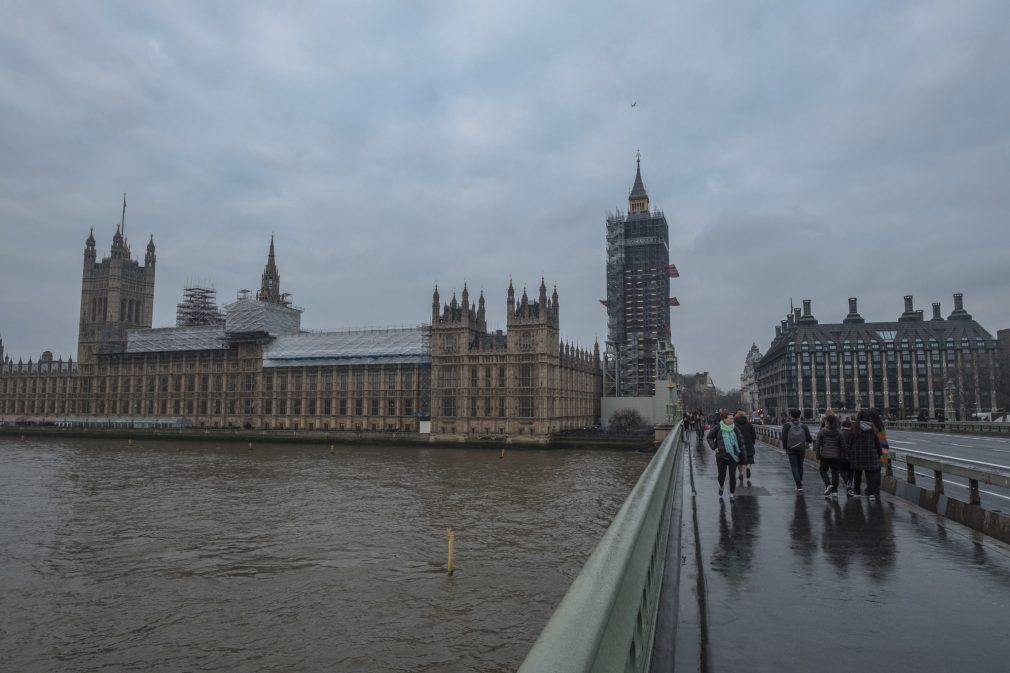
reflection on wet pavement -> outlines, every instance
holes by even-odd
[[[785,454],[767,445],[759,445],[750,488],[741,488],[735,503],[717,496],[715,455],[691,443],[695,498],[691,498],[690,475],[685,476],[685,540],[694,540],[693,521],[697,520],[698,562],[694,561],[694,549],[682,559],[687,578],[701,570],[704,582],[681,582],[681,621],[677,636],[678,651],[705,654],[702,664],[678,654],[679,670],[743,671],[874,671],[886,668],[924,673],[958,670],[1008,671],[1006,638],[1010,601],[1010,550],[1004,545],[889,496],[876,503],[862,497],[823,498],[815,470],[807,464],[807,493],[796,495]],[[703,617],[698,616],[698,586],[705,592]],[[706,618],[706,629],[691,622]],[[708,642],[697,644],[700,633]]]

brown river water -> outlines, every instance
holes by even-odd
[[[277,445],[254,446],[103,440],[0,440],[0,672],[89,671],[514,671],[648,462],[650,455],[623,451],[509,450],[502,460],[497,450],[392,448]],[[451,578],[445,571],[447,527],[455,532],[456,570]]]

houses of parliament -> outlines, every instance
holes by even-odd
[[[436,286],[432,297],[431,324],[408,328],[325,332],[302,330],[301,312],[282,291],[272,237],[258,293],[243,293],[221,310],[210,304],[195,312],[180,309],[176,327],[152,328],[156,257],[153,235],[147,244],[143,264],[134,258],[122,228],[117,227],[108,256],[99,260],[93,230],[84,247],[77,358],[55,359],[47,350],[38,361],[14,362],[0,350],[0,421],[10,423],[67,423],[77,419],[113,418],[129,427],[154,427],[166,419],[182,421],[186,427],[347,432],[420,432],[430,430],[433,439],[492,437],[542,441],[556,432],[598,424],[603,379],[599,345],[587,350],[561,341],[559,333],[560,302],[556,288],[549,297],[542,279],[537,296],[517,295],[510,281],[506,296],[506,331],[488,332],[484,292],[473,302],[467,287],[443,304]]]

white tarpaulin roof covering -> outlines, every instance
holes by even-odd
[[[430,362],[430,348],[425,327],[412,327],[335,332],[307,333],[280,336],[264,346],[264,367],[292,366],[325,364],[414,363]]]
[[[129,331],[126,352],[131,353],[146,353],[176,351],[216,350],[229,348],[225,338],[225,328],[219,325],[213,326],[171,327]]]

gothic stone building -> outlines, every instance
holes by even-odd
[[[561,342],[559,335],[559,302],[556,288],[548,301],[546,285],[541,281],[538,300],[531,301],[524,290],[518,304],[511,281],[507,293],[507,333],[487,331],[485,300],[482,292],[473,306],[465,283],[459,303],[454,293],[450,302],[440,308],[438,289],[434,291],[432,303],[432,432],[435,437],[497,436],[543,438],[560,431],[588,427],[598,424],[602,377],[598,344],[592,352]]]
[[[599,384],[598,359],[557,341],[557,296],[552,304],[524,302],[513,314],[514,335],[483,335],[473,344],[477,328],[484,329],[482,297],[479,323],[473,310],[462,311],[455,301],[435,326],[319,333],[301,330],[301,313],[281,290],[272,241],[256,299],[245,293],[224,308],[224,323],[151,329],[155,252],[152,236],[143,268],[131,258],[127,242],[118,229],[110,256],[97,264],[93,234],[86,242],[78,360],[54,360],[48,352],[37,362],[14,362],[0,352],[0,422],[51,422],[62,418],[105,418],[148,426],[158,419],[183,419],[197,427],[311,430],[417,432],[430,413],[432,426],[445,435],[523,435],[541,438],[556,430],[596,424],[594,413]],[[454,332],[459,352],[444,360],[445,333]],[[433,358],[432,331],[439,332],[443,349]],[[429,408],[433,387],[438,389],[439,406]]]
[[[875,408],[902,418],[927,413],[932,419],[945,412],[945,388],[950,386],[955,397],[955,411],[960,418],[996,407],[996,340],[964,310],[962,294],[954,294],[954,311],[944,320],[938,303],[933,303],[933,318],[924,321],[922,310],[914,310],[912,296],[904,297],[905,310],[895,322],[868,323],[858,314],[856,298],[849,299],[849,313],[840,324],[820,324],[811,313],[811,302],[804,299],[802,312],[797,307],[776,329],[776,336],[756,368],[761,403],[769,413],[783,415],[789,408],[800,408],[807,419],[829,409]]]

